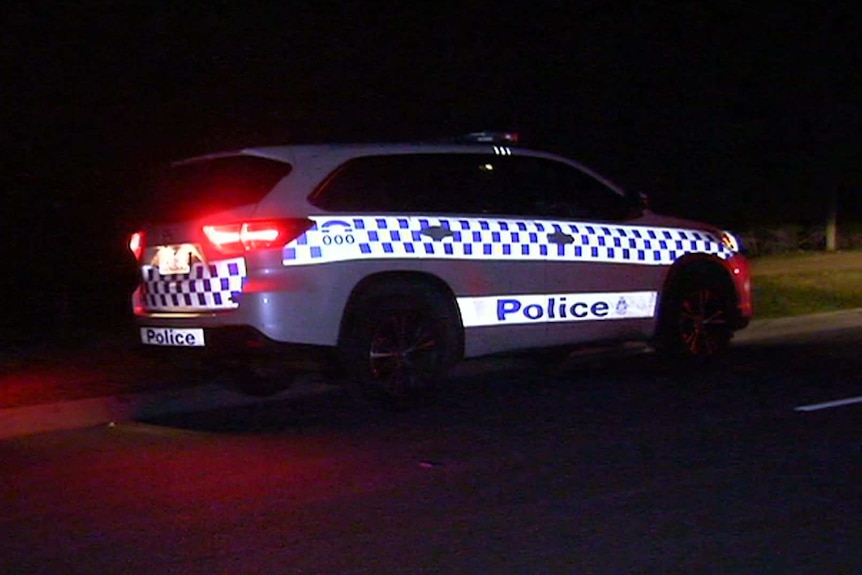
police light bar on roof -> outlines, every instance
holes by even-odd
[[[482,131],[480,132],[475,132],[464,135],[458,140],[468,143],[513,144],[514,145],[518,144],[519,138],[518,133],[508,132]]]

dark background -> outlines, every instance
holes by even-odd
[[[180,157],[250,145],[294,142],[433,139],[484,129],[517,130],[525,144],[574,156],[626,187],[647,193],[657,211],[706,220],[739,230],[779,224],[815,224],[825,220],[829,194],[838,194],[839,225],[852,226],[862,217],[862,202],[859,198],[862,118],[862,12],[855,2],[804,3],[680,2],[669,6],[622,2],[571,2],[555,9],[536,2],[361,3],[357,2],[262,3],[98,2],[61,3],[37,1],[4,3],[0,57],[3,96],[0,117],[2,220],[2,311],[5,338],[38,338],[57,328],[125,321],[135,270],[125,247],[136,203],[147,200],[137,186],[146,170]]]

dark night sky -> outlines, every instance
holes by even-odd
[[[858,192],[862,157],[862,11],[855,2],[713,2],[643,3],[587,1],[566,3],[502,2],[366,3],[348,1],[299,3],[55,2],[14,0],[3,5],[0,58],[3,98],[0,120],[4,256],[63,242],[81,252],[126,233],[122,214],[142,169],[184,156],[246,145],[303,141],[436,138],[482,129],[517,129],[528,144],[573,155],[629,188],[644,191],[664,210],[743,229],[762,221],[803,220],[823,211],[823,190],[835,186],[851,212],[862,215]],[[35,269],[47,256],[26,258]]]
[[[123,186],[123,178],[143,166],[186,155],[251,144],[309,140],[438,137],[482,128],[515,128],[534,144],[572,153],[629,186],[672,195],[746,188],[769,195],[771,187],[785,188],[784,173],[764,173],[763,167],[804,162],[818,153],[816,139],[827,145],[852,138],[858,156],[860,84],[859,11],[850,2],[795,8],[777,3],[673,3],[673,7],[637,7],[621,2],[583,2],[556,9],[535,9],[536,3],[436,2],[422,9],[403,2],[384,10],[365,3],[277,3],[279,8],[256,8],[245,3],[209,3],[192,9],[176,3],[58,3],[21,2],[3,27],[4,88],[10,99],[4,107],[3,131],[11,146],[12,170],[34,168],[53,185],[87,188],[78,193],[102,194],[93,187]]]

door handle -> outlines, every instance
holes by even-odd
[[[436,241],[439,241],[445,238],[454,236],[454,232],[447,228],[440,226],[430,226],[425,228],[421,229],[420,234],[427,236]]]
[[[559,231],[557,231],[552,234],[548,234],[547,238],[550,243],[561,245],[572,244],[575,240],[573,236]]]

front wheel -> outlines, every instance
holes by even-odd
[[[357,299],[353,307],[351,320],[342,339],[342,357],[349,376],[357,382],[361,393],[389,407],[401,408],[413,406],[430,397],[450,366],[456,361],[460,353],[459,321],[453,305],[441,293],[429,286],[413,282],[395,281],[376,287]]]
[[[731,321],[732,305],[731,295],[723,283],[716,278],[702,277],[690,277],[683,280],[671,294],[662,318],[661,343],[663,350],[677,357],[694,360],[708,360],[728,348],[733,333]]]

